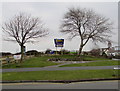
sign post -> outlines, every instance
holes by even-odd
[[[56,50],[56,55],[57,53],[57,47],[61,47],[61,50],[64,44],[64,39],[54,39]]]
[[[56,56],[57,54],[57,46],[56,48]]]

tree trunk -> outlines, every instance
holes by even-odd
[[[83,40],[81,36],[81,41],[79,50],[78,55],[79,57],[81,55],[84,44],[83,46]]]
[[[24,55],[24,45],[22,43],[21,48],[21,56],[20,63],[22,63]]]
[[[78,51],[78,56],[80,56],[82,52],[83,47],[84,46],[80,45],[79,52]]]

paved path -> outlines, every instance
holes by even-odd
[[[56,67],[52,66],[54,67],[42,67],[38,68],[40,67],[32,68],[22,68],[8,69],[3,69],[0,71],[5,72],[19,72],[32,71],[49,71],[62,70],[88,70],[101,69],[114,69],[114,67],[119,67],[117,66],[94,66],[80,67]]]

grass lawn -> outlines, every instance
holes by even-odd
[[[73,62],[75,58],[76,59],[77,57],[78,61],[82,60],[87,61],[92,61],[105,60],[112,60],[107,58],[102,57],[98,57],[85,55],[80,55],[82,56],[78,58],[77,55],[54,55],[56,56],[51,56],[52,58],[56,58],[54,57],[59,58],[73,59]]]
[[[74,67],[87,66],[106,66],[119,65],[118,62],[120,62],[120,61],[94,61],[96,62],[83,63],[73,64],[63,65],[59,67]]]
[[[118,78],[118,76],[113,76],[114,74],[118,74],[118,70],[114,71],[115,70],[76,70],[72,71],[37,71],[33,72],[35,71],[31,72],[12,72],[2,73],[2,80],[4,81],[8,81],[23,80],[78,80],[85,79],[100,78]]]
[[[83,61],[93,61],[106,60],[112,60],[107,58],[101,57],[89,56],[84,56],[83,54],[82,58],[83,56]]]
[[[46,61],[49,59],[56,58],[71,59],[74,61],[77,61],[75,60],[76,58],[78,62],[79,61],[81,60],[88,61],[86,60],[90,61],[105,60],[111,60],[109,59],[104,58],[100,58],[89,56],[82,56],[79,58],[75,55],[53,55],[49,56],[45,55],[47,56],[36,57],[30,58],[25,60],[20,67],[15,67],[19,64],[11,64],[8,66],[9,65],[5,65],[1,68],[21,68],[36,67],[42,67],[56,65],[59,63],[53,63],[55,62]]]
[[[57,65],[59,63],[55,63],[47,61],[48,58],[49,60],[50,56],[43,56],[41,57],[36,57],[30,58],[25,60],[19,68],[23,68],[32,67],[42,67],[54,65]],[[16,66],[19,64],[10,64],[9,66],[7,65],[6,65],[1,68],[18,68]]]

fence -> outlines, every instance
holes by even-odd
[[[1,58],[0,61],[1,66],[7,65],[8,63],[6,60],[6,58]],[[9,63],[15,63],[15,61],[13,57],[10,57],[10,59]]]

